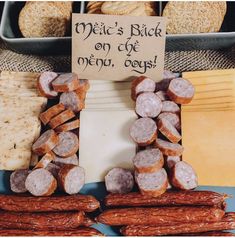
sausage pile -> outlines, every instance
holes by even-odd
[[[92,212],[98,209],[100,206],[99,202],[92,196],[87,195],[53,196],[49,199],[46,197],[36,197],[25,195],[21,196],[15,195],[0,195],[0,207],[1,211],[0,222],[0,235],[3,236],[101,236],[102,234],[97,230],[90,227],[95,222],[87,216],[84,212]]]
[[[51,99],[48,104],[53,106],[47,107],[46,111],[42,112],[39,117],[44,126],[42,135],[36,140],[32,146],[33,153],[41,157],[41,159],[32,170],[17,170],[11,174],[10,181],[12,191],[19,193],[23,193],[28,191],[35,196],[49,196],[56,191],[58,185],[59,189],[69,194],[77,194],[83,186],[85,181],[85,173],[84,169],[78,166],[78,159],[77,154],[79,147],[79,142],[77,129],[79,128],[79,113],[84,107],[84,102],[87,90],[89,89],[89,84],[88,80],[79,80],[77,75],[73,73],[58,74],[54,72],[44,72],[39,76],[37,84],[40,94],[45,97]]]

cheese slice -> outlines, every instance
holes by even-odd
[[[111,103],[95,104],[87,104],[86,102],[85,107],[85,108],[90,109],[99,109],[116,108],[125,108],[123,109],[127,108],[132,109],[135,107],[135,103],[133,101],[129,100],[130,101],[115,103]]]
[[[96,91],[102,91],[119,90],[130,89],[131,87],[131,83],[129,82],[114,82],[110,83],[96,84],[90,84],[90,87],[89,92]]]
[[[99,98],[86,98],[85,103],[86,104],[96,104],[111,103],[129,102],[131,101],[131,98],[128,96],[124,96],[120,97],[115,97]]]
[[[111,168],[118,167],[133,169],[132,159],[136,152],[136,146],[130,137],[129,133],[129,129],[132,123],[138,118],[133,110],[112,110],[114,111],[104,110],[97,111],[89,110],[85,110],[80,113],[80,127],[79,136],[80,140],[79,157],[79,165],[85,169],[86,173],[86,183],[97,182],[104,181],[104,177]]]
[[[116,97],[129,96],[130,98],[131,93],[129,89],[125,90],[118,90],[102,91],[91,92],[89,91],[87,92],[86,99],[91,98],[99,98]]]

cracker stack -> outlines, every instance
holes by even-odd
[[[32,2],[27,2],[20,12],[18,23],[19,23],[19,28],[21,32],[24,37],[60,37],[64,36],[68,33],[71,19],[72,7],[72,2],[69,1],[65,2],[46,2],[34,1]]]
[[[40,134],[41,126],[38,116],[48,101],[44,97],[39,97],[36,87],[36,78],[22,76],[25,73],[17,73],[17,75],[13,73],[13,78],[11,72],[2,72],[0,78],[0,142],[1,140],[0,148],[1,152],[0,163],[0,170],[12,170],[29,167],[30,163],[34,164],[37,162],[37,158],[31,152],[32,143],[37,139]]]
[[[94,14],[98,14],[119,15],[140,16],[156,16],[154,4],[153,2],[147,2],[127,1],[129,2],[121,1],[105,1],[107,2],[99,1],[92,1],[87,4],[87,13]]]
[[[203,1],[193,2],[187,1],[183,2],[169,1],[163,11],[163,16],[167,17],[167,34],[178,34],[199,33],[218,32],[220,29],[223,22],[226,11],[226,2],[224,1],[217,2]]]

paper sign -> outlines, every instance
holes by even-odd
[[[132,76],[145,75],[152,78],[157,81],[162,79],[164,64],[165,40],[165,18],[152,16],[144,17],[124,16],[85,14],[73,14],[72,19],[72,71],[78,74],[81,78],[105,80],[124,80]]]

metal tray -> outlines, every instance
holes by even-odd
[[[20,33],[18,26],[18,19],[17,17],[24,3],[22,2],[18,2],[8,1],[10,2],[5,2],[0,29],[0,36],[7,45],[13,50],[20,53],[27,54],[49,55],[54,54],[65,54],[69,55],[71,52],[71,36],[63,37],[30,38],[23,38]],[[166,36],[166,51],[198,50],[203,49],[220,49],[230,47],[235,44],[235,2],[227,2],[227,12],[220,32],[216,33],[185,34],[169,35]],[[74,12],[84,13],[87,2],[81,1],[79,2],[75,2]],[[157,2],[157,12],[161,15],[162,10],[167,2]]]

